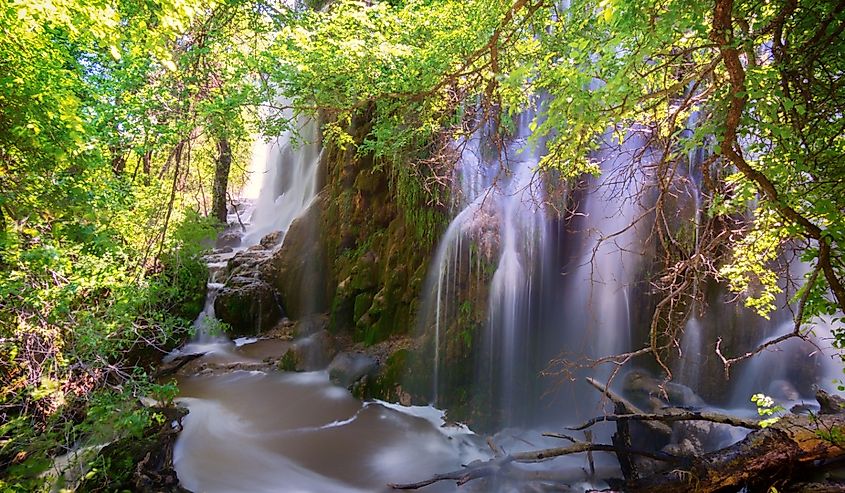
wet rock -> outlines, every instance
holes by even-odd
[[[353,317],[356,322],[360,321],[363,316],[367,313],[371,306],[373,301],[373,295],[367,291],[356,296],[354,303]]]
[[[671,443],[662,449],[666,452],[675,455],[689,457],[703,454],[705,450],[705,446],[709,441],[713,428],[714,424],[703,421],[680,421],[673,424],[672,431]]]
[[[240,252],[229,260],[227,266],[227,271],[230,276],[257,277],[261,266],[270,258],[271,252],[261,247],[257,249],[252,249]]]
[[[309,336],[295,341],[291,347],[282,357],[279,363],[279,369],[286,371],[313,371],[325,368],[332,360],[338,352],[336,346],[334,339],[327,330],[322,330]]]
[[[230,231],[222,233],[218,237],[215,246],[217,249],[232,248],[240,246],[242,234],[237,231]]]
[[[816,392],[816,398],[820,406],[819,414],[837,414],[845,412],[845,399],[836,395],[828,393],[822,389],[818,389]]]
[[[800,394],[793,384],[786,380],[778,379],[779,380],[774,380],[768,385],[767,394],[768,395],[777,401],[796,401],[800,399]]]
[[[259,244],[266,249],[270,250],[281,244],[284,237],[283,233],[281,231],[277,231],[268,234],[260,240]]]
[[[664,447],[662,451],[668,454],[679,457],[694,457],[702,454],[703,447],[699,441],[692,438],[686,438],[677,443],[672,443]]]
[[[789,411],[793,414],[800,415],[818,414],[820,410],[818,405],[811,403],[804,403],[802,402],[791,407]]]
[[[302,318],[294,323],[293,330],[297,337],[306,337],[327,329],[329,323],[328,314],[312,314]]]
[[[360,291],[368,290],[376,286],[377,280],[377,258],[375,252],[368,251],[357,260],[359,261],[355,264],[351,278],[351,288]]]
[[[348,388],[358,381],[365,377],[374,377],[378,369],[378,364],[375,359],[365,354],[357,352],[353,353],[344,352],[337,355],[332,361],[328,367],[329,377],[332,382],[337,385]]]
[[[624,379],[623,388],[626,393],[640,402],[647,402],[652,409],[656,410],[667,405],[689,408],[699,408],[707,405],[698,395],[687,386],[671,382],[667,382],[653,377],[646,371],[637,369],[629,372]]]
[[[198,353],[181,354],[170,358],[166,357],[154,374],[154,378],[161,378],[176,373],[184,366],[206,354],[205,352],[200,352]]]
[[[293,221],[285,235],[284,243],[268,260],[259,266],[260,277],[272,285],[280,294],[287,312],[295,320],[310,314],[328,311],[328,298],[325,277],[325,255],[320,240],[321,209],[328,194],[322,193],[317,196],[312,204],[300,217]]]
[[[221,288],[214,305],[216,317],[230,326],[229,336],[256,335],[273,328],[282,317],[283,313],[272,286],[258,279],[245,277],[234,277],[229,279],[225,287]]]

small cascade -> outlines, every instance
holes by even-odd
[[[701,385],[701,371],[703,364],[702,360],[703,356],[702,352],[707,350],[703,343],[701,320],[696,315],[692,315],[684,326],[681,347],[681,356],[678,361],[676,370],[678,382],[688,386],[692,389],[697,391]]]
[[[194,491],[220,492],[239,491],[327,491],[350,492],[382,491],[388,482],[399,482],[412,475],[423,477],[476,460],[486,460],[490,455],[477,437],[465,427],[446,425],[444,413],[429,407],[405,407],[377,401],[361,402],[352,397],[347,390],[331,384],[327,371],[279,372],[275,363],[267,363],[267,356],[285,354],[293,343],[287,340],[250,338],[232,341],[214,335],[214,299],[221,285],[216,273],[232,256],[261,240],[267,234],[280,231],[279,246],[290,224],[308,208],[317,193],[319,152],[315,123],[308,122],[302,129],[312,140],[295,149],[288,134],[269,146],[267,170],[240,246],[221,250],[210,257],[211,275],[205,309],[196,322],[198,338],[181,351],[206,353],[200,360],[208,368],[196,374],[180,375],[180,402],[191,410],[173,450],[173,463],[182,484]],[[434,485],[431,491],[453,491],[448,485]]]
[[[249,222],[241,242],[243,248],[256,244],[269,233],[280,232],[279,244],[283,239],[284,233],[290,225],[311,203],[318,191],[319,183],[318,171],[322,150],[318,124],[312,119],[301,118],[296,121],[296,128],[287,131],[266,146],[266,165],[262,174],[259,178],[261,184]],[[249,184],[248,188],[255,188],[255,184]]]
[[[425,292],[435,295],[425,300],[422,318],[424,330],[432,330],[434,339],[434,378],[432,394],[434,403],[448,405],[450,399],[442,400],[443,394],[456,391],[449,386],[460,381],[463,374],[471,373],[476,383],[460,391],[475,405],[490,405],[501,412],[500,421],[510,424],[523,400],[523,373],[529,366],[528,344],[524,332],[532,313],[531,295],[547,236],[542,181],[535,172],[539,153],[524,146],[530,115],[524,115],[518,123],[518,132],[503,152],[494,149],[484,127],[455,145],[461,150],[461,157],[455,171],[456,189],[454,207],[456,214],[441,241],[431,267]],[[473,352],[471,366],[454,373],[450,367],[461,352]],[[455,347],[454,340],[456,336],[462,341],[462,347]],[[444,375],[445,368],[453,373]]]
[[[750,407],[750,397],[757,393],[765,393],[786,408],[802,401],[813,403],[816,385],[826,388],[842,375],[842,364],[833,348],[832,322],[830,317],[821,317],[802,327],[802,331],[810,335],[809,340],[793,339],[784,341],[765,350],[737,366],[732,379],[730,403],[738,407]],[[795,327],[792,310],[783,309],[774,313],[764,326],[762,337],[752,340],[750,346],[741,348],[746,351],[793,332]],[[794,258],[786,275],[804,280],[812,267]],[[779,305],[786,305],[788,296],[782,294]],[[788,282],[784,278],[780,285],[786,294]]]

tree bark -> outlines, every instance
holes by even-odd
[[[812,468],[814,461],[838,459],[845,456],[845,434],[845,414],[813,416],[786,416],[772,426],[751,433],[743,440],[727,448],[693,459],[690,468],[668,470],[630,483],[626,491],[634,493],[704,493],[720,491],[725,488],[753,485],[768,487],[778,478],[801,477],[801,469]]]
[[[218,154],[213,185],[212,204],[212,213],[221,223],[225,223],[227,219],[227,214],[226,195],[232,158],[231,148],[228,139],[222,137],[217,144]]]

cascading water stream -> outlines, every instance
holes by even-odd
[[[318,124],[311,119],[301,118],[297,120],[297,128],[287,131],[271,143],[267,152],[266,168],[260,182],[260,191],[241,243],[244,247],[256,244],[267,234],[277,232],[281,235],[279,242],[283,241],[284,234],[292,222],[306,210],[318,192],[319,179],[318,175],[319,163],[322,153]]]
[[[566,345],[584,348],[583,354],[597,358],[623,353],[632,347],[632,335],[630,304],[630,289],[641,280],[641,266],[645,255],[644,240],[648,227],[643,215],[648,206],[642,203],[642,191],[649,186],[649,178],[643,167],[634,165],[634,156],[641,152],[647,154],[638,157],[644,162],[648,161],[645,136],[632,131],[619,146],[608,141],[596,152],[595,158],[600,164],[603,174],[588,191],[580,209],[583,215],[578,228],[581,232],[583,244],[575,268],[565,271],[564,312],[570,317],[567,326],[570,338]]]
[[[525,114],[518,122],[518,131],[502,154],[493,148],[485,127],[454,145],[462,151],[455,171],[456,197],[454,208],[457,212],[441,240],[430,271],[426,292],[435,295],[425,300],[421,320],[425,330],[432,330],[434,342],[433,383],[433,402],[448,405],[448,401],[441,400],[443,388],[449,393],[450,375],[444,375],[442,369],[448,367],[454,347],[443,346],[447,335],[452,338],[457,330],[483,355],[475,361],[472,371],[485,388],[477,395],[469,396],[477,405],[484,401],[500,410],[502,423],[513,422],[518,407],[524,404],[520,374],[529,366],[527,344],[522,332],[532,311],[530,291],[546,242],[546,223],[542,179],[535,173],[539,153],[524,147],[531,115]],[[471,333],[472,328],[455,326],[457,319],[468,319],[479,303],[487,310],[481,333]],[[481,277],[490,278],[487,296],[476,293],[472,296],[462,290],[479,283]]]

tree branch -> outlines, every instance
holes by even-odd
[[[701,411],[690,412],[686,411],[682,412],[670,410],[668,412],[660,414],[634,414],[612,415],[601,416],[593,418],[575,427],[567,427],[568,430],[578,431],[583,430],[601,422],[614,422],[622,420],[649,421],[671,422],[684,421],[704,421],[751,429],[760,429],[761,427],[756,421],[723,414]]]

